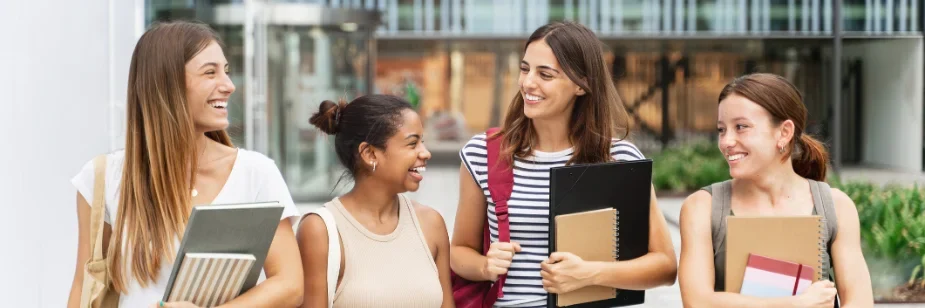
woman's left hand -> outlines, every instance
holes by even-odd
[[[159,307],[168,308],[199,308],[201,307],[197,306],[190,302],[159,302],[151,305],[149,308],[161,308]]]
[[[592,263],[585,261],[579,257],[571,253],[565,252],[553,252],[549,258],[541,263],[541,274],[544,290],[550,293],[561,294],[582,288],[586,286],[592,285],[592,280],[596,271]]]

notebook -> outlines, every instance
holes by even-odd
[[[557,250],[571,252],[586,261],[612,261],[618,259],[617,235],[618,217],[616,209],[610,208],[556,216],[555,218],[557,228],[556,237]],[[616,298],[616,289],[600,286],[590,286],[558,295],[557,306],[564,307],[589,302]]]
[[[726,259],[726,272],[725,283],[727,292],[740,293],[750,253],[767,257],[805,265],[814,269],[821,269],[823,264],[822,255],[826,246],[823,240],[825,229],[821,216],[727,216]],[[813,282],[821,280],[821,271],[817,270],[813,273]]]
[[[169,302],[188,301],[199,307],[213,307],[221,305],[236,297],[239,293],[248,273],[256,261],[255,257],[250,254],[193,253],[187,253],[184,257],[169,297]]]
[[[794,296],[803,292],[814,281],[814,268],[810,266],[762,256],[755,254],[750,254],[747,262],[740,294],[766,298]]]
[[[604,247],[586,247],[600,249],[594,251],[610,254],[617,260],[630,260],[648,254],[650,200],[651,194],[652,160],[625,161],[591,164],[580,164],[550,168],[549,252],[565,251],[559,248],[556,242],[560,233],[566,238],[586,237],[594,232],[584,228],[558,227],[557,216],[606,209],[613,209],[619,223],[618,230],[613,230],[612,220],[606,235],[614,236],[614,242],[608,241]],[[639,290],[616,290],[616,297],[602,300],[594,300],[568,306],[577,308],[598,307],[616,307],[640,304],[644,303],[645,291]],[[559,295],[550,293],[547,297],[547,308],[559,307],[558,302]],[[568,295],[565,302],[575,301],[576,297]],[[610,251],[615,245],[619,251]]]
[[[245,292],[257,284],[271,243],[274,237],[283,212],[283,206],[276,202],[228,204],[216,205],[201,205],[193,207],[191,215],[175,258],[173,268],[162,300],[169,301],[173,295],[174,285],[178,283],[178,276],[187,255],[197,253],[238,254],[252,255],[254,260],[247,271],[237,295]]]

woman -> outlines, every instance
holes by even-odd
[[[519,80],[520,91],[513,99],[499,133],[505,146],[499,157],[513,162],[514,174],[513,193],[509,202],[510,243],[498,242],[497,232],[492,232],[490,250],[485,254],[482,250],[483,228],[487,217],[495,220],[494,204],[488,199],[486,151],[486,134],[479,134],[472,138],[460,152],[463,163],[460,168],[460,196],[452,243],[451,266],[456,274],[470,281],[495,281],[499,275],[507,274],[508,278],[502,289],[504,296],[495,303],[496,307],[545,307],[547,293],[564,293],[590,285],[639,290],[673,284],[676,273],[675,255],[664,218],[656,203],[653,188],[650,206],[650,230],[649,253],[632,261],[610,262],[588,262],[569,252],[550,252],[547,245],[549,177],[549,168],[568,164],[597,163],[643,159],[643,155],[632,143],[616,138],[621,131],[624,139],[628,131],[628,118],[603,60],[601,43],[591,31],[580,24],[565,22],[546,25],[536,30],[526,43]],[[491,222],[491,230],[497,230],[496,224]]]
[[[834,307],[836,291],[843,307],[871,307],[873,303],[870,278],[860,246],[858,214],[853,201],[844,193],[825,184],[827,160],[827,152],[822,144],[804,132],[807,116],[801,93],[782,76],[758,73],[737,78],[727,85],[719,96],[718,117],[719,147],[728,162],[732,179],[719,184],[729,193],[717,196],[725,199],[731,208],[713,207],[711,193],[717,184],[693,194],[684,201],[680,217],[682,242],[680,265],[680,284],[685,307]],[[721,242],[713,243],[714,236],[725,239],[725,229],[712,223],[712,217],[724,218],[731,215],[825,215],[827,234],[825,259],[835,266],[823,266],[823,275],[828,279],[835,271],[835,286],[828,280],[814,283],[802,294],[794,297],[766,299],[725,292],[725,245]],[[814,203],[814,197],[826,198],[828,202]]]
[[[340,242],[340,263],[332,307],[453,307],[449,276],[449,241],[444,220],[436,210],[412,201],[401,193],[418,190],[430,153],[423,144],[424,131],[421,119],[406,101],[393,96],[370,95],[357,98],[349,104],[325,101],[309,121],[325,133],[335,135],[334,148],[346,172],[356,181],[351,191],[324,204],[334,218]],[[297,232],[304,273],[305,301],[301,307],[328,307],[327,271],[328,267],[328,232],[324,220],[317,215],[309,214],[304,217]]]
[[[172,269],[172,261],[193,205],[275,201],[280,202],[285,208],[263,268],[266,280],[228,303],[226,307],[293,307],[301,303],[302,293],[301,267],[292,225],[298,214],[286,185],[274,162],[262,154],[233,147],[225,130],[229,124],[227,116],[227,102],[235,87],[227,74],[228,66],[217,34],[205,25],[186,22],[173,22],[154,26],[141,37],[135,48],[130,67],[127,104],[127,129],[125,149],[107,155],[105,175],[105,233],[120,236],[107,236],[109,267],[114,290],[120,294],[119,307],[195,307],[189,303],[160,303]],[[90,204],[94,191],[94,166],[91,161],[71,180],[78,190],[77,203],[80,231],[77,265],[68,307],[78,307],[83,278],[83,267],[88,257],[88,235]]]

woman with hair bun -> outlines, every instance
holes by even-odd
[[[305,215],[298,228],[297,235],[302,257],[305,297],[302,307],[453,307],[453,301],[450,289],[449,258],[449,242],[445,222],[437,211],[412,200],[402,194],[418,189],[431,154],[423,144],[424,131],[421,119],[408,102],[397,97],[385,95],[367,95],[355,99],[351,103],[324,101],[309,121],[323,132],[334,136],[335,151],[346,172],[355,182],[351,191],[326,203],[323,208],[332,215],[335,228],[329,229],[323,216],[314,211]],[[337,276],[333,290],[328,289],[329,247],[339,247],[339,260],[334,260]],[[330,246],[328,230],[336,231],[340,245]]]

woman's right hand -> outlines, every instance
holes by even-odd
[[[812,284],[802,293],[794,298],[796,302],[797,307],[829,308],[834,307],[834,303],[837,292],[833,282],[826,280],[822,280]]]
[[[483,269],[490,281],[496,281],[499,276],[507,273],[512,261],[514,254],[521,251],[521,248],[519,244],[515,242],[495,242],[490,245],[488,253],[486,255],[487,259]]]

